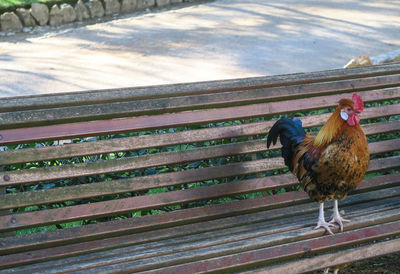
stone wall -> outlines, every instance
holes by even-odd
[[[44,4],[38,3],[33,3],[30,9],[17,8],[15,12],[6,12],[0,15],[0,28],[1,32],[10,34],[26,30],[36,26],[43,26],[47,25],[54,26],[90,19],[119,14],[124,14],[144,10],[155,7],[163,7],[184,2],[191,2],[194,0],[84,0],[79,0],[73,7],[69,4],[54,5],[50,8]]]

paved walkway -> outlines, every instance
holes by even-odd
[[[0,97],[122,87],[222,79],[323,70],[342,67],[350,59],[365,53],[372,56],[398,49],[400,44],[400,6],[397,0],[300,1],[290,0],[219,0],[150,13],[133,15],[107,22],[73,28],[61,29],[34,35],[22,34],[11,37],[0,37]]]

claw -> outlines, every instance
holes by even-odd
[[[317,226],[313,229],[317,229],[321,227],[325,229],[330,235],[334,235],[330,228],[331,227],[335,227],[335,225],[330,223],[328,223],[325,221],[324,214],[324,203],[320,203],[319,210],[319,214]]]
[[[315,230],[321,227],[325,229],[330,235],[334,235],[335,234],[331,231],[330,227],[335,227],[335,225],[324,221],[318,221],[317,226],[313,229]]]
[[[337,223],[339,225],[341,233],[342,231],[343,233],[343,222],[350,222],[350,220],[342,218],[339,214],[339,216],[333,215],[332,214],[332,218],[329,222],[329,224]]]
[[[343,222],[349,222],[351,221],[342,217],[341,216],[338,209],[338,201],[336,200],[334,200],[334,212],[331,218],[332,218],[329,222],[330,224],[335,223],[339,224],[340,230],[342,233],[343,231]]]

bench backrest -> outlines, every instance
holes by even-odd
[[[145,231],[203,220],[208,220],[290,204],[303,203],[309,199],[299,188],[296,180],[285,167],[277,145],[268,150],[266,146],[266,134],[277,118],[298,116],[306,127],[314,134],[327,119],[339,100],[356,92],[362,97],[366,105],[362,117],[372,156],[368,176],[359,187],[359,191],[399,182],[399,176],[393,171],[399,168],[400,131],[400,64],[383,66],[290,75],[198,83],[23,97],[0,99],[0,159],[0,186],[2,193],[0,199],[0,232],[7,236],[0,239],[0,255],[12,250],[20,250],[127,234],[134,231]]]

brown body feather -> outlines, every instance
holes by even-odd
[[[364,176],[369,166],[369,153],[367,141],[364,133],[360,125],[350,126],[340,118],[340,109],[343,105],[352,104],[345,100],[339,106],[321,130],[316,137],[306,135],[302,143],[298,144],[293,159],[293,171],[312,200],[319,202],[323,202],[332,199],[342,199],[360,183]]]

